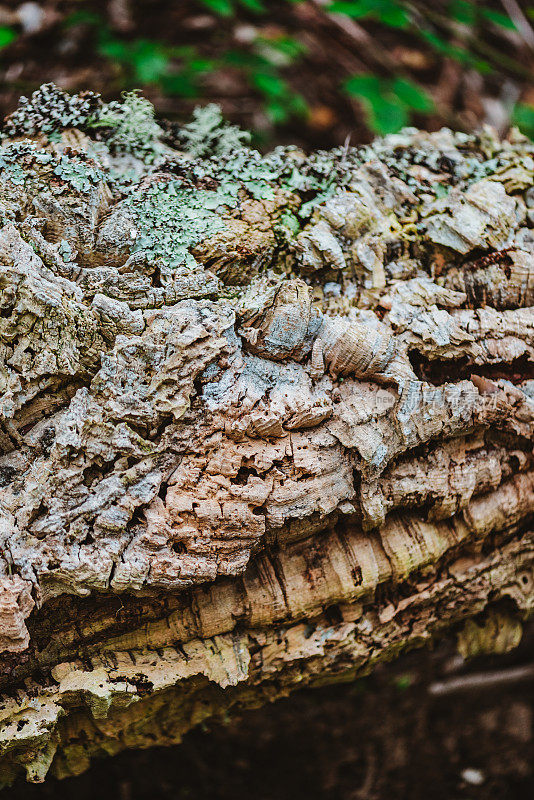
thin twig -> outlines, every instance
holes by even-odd
[[[534,76],[534,72],[528,67],[474,35],[472,32],[465,36],[465,42],[482,55],[490,59],[496,64],[512,73],[532,80]],[[454,33],[454,24],[444,15],[433,11],[427,8],[420,17],[423,22],[427,20],[451,34]],[[423,25],[418,24],[418,27],[423,28]]]
[[[340,29],[356,44],[366,52],[367,56],[383,67],[389,70],[399,69],[399,66],[384,48],[372,37],[370,33],[352,19],[341,13],[330,13],[326,7],[328,0],[312,0],[312,4],[332,23]]]
[[[522,10],[516,0],[501,0],[502,5],[508,14],[515,26],[517,30],[522,37],[524,41],[530,49],[534,50],[534,32]]]
[[[503,685],[534,681],[534,663],[523,666],[495,671],[479,672],[435,682],[430,685],[428,691],[432,696],[445,696],[461,692],[485,689],[490,689]]]

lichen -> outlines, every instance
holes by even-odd
[[[153,163],[164,154],[166,149],[162,142],[163,130],[157,122],[153,105],[147,100],[139,96],[137,91],[125,93],[122,101],[112,101],[100,107],[98,113],[92,117],[89,123],[89,127],[96,130],[103,128],[107,130],[106,140],[110,148],[114,151],[133,155],[149,164]]]
[[[179,138],[185,150],[192,158],[201,159],[213,157],[227,159],[232,157],[235,152],[243,149],[244,145],[250,142],[250,133],[242,130],[224,120],[220,107],[215,104],[210,104],[204,107],[195,109],[192,116],[192,120],[181,128]]]
[[[47,134],[73,127],[78,128],[85,128],[98,110],[101,103],[100,96],[94,92],[86,91],[78,94],[70,95],[51,83],[44,84],[32,94],[31,98],[21,97],[18,107],[5,121],[3,127],[3,135],[12,137],[29,135],[33,136],[39,133]]]
[[[88,192],[105,177],[102,169],[84,153],[80,152],[57,155],[37,146],[34,142],[25,140],[17,142],[11,142],[0,145],[0,170],[4,178],[14,185],[22,187],[29,183],[46,188],[56,194],[61,193],[64,189],[64,183],[83,194]]]
[[[222,205],[234,199],[224,191],[196,190],[186,186],[179,180],[168,179],[156,182],[149,187],[133,191],[125,201],[132,214],[135,226],[132,235],[134,241],[132,252],[142,252],[150,262],[162,261],[165,266],[193,265],[197,263],[189,251],[204,238],[211,236],[224,228],[224,223],[216,210]]]

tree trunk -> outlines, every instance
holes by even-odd
[[[210,105],[183,127],[157,125],[150,105],[136,95],[108,105],[89,93],[71,97],[47,85],[6,120],[1,150],[0,313],[0,526],[1,768],[4,783],[24,770],[31,781],[83,772],[93,756],[175,742],[201,721],[286,695],[295,688],[366,674],[379,662],[457,630],[461,654],[512,648],[533,605],[534,270],[534,147],[516,133],[501,142],[488,130],[479,135],[406,131],[369,145],[307,156],[291,147],[261,157]]]

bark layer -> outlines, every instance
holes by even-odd
[[[291,147],[262,157],[210,106],[181,128],[160,129],[148,104],[136,95],[106,105],[93,95],[71,97],[45,86],[6,121],[0,153],[0,560],[1,765],[6,783],[23,768],[30,780],[82,771],[94,755],[173,741],[204,718],[272,699],[299,685],[360,674],[409,647],[421,646],[465,620],[498,608],[498,625],[481,616],[473,646],[511,647],[533,603],[534,421],[534,216],[534,147],[517,133],[500,142],[489,130],[478,136],[409,130],[367,146],[305,156]]]

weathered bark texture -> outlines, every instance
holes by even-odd
[[[91,94],[70,97],[47,85],[6,121],[0,153],[0,561],[1,769],[4,782],[25,770],[30,781],[82,772],[94,755],[178,741],[185,731],[208,717],[273,699],[299,686],[356,675],[483,614],[461,637],[463,651],[516,644],[519,623],[533,608],[534,416],[534,147],[517,133],[500,142],[489,130],[478,135],[406,131],[366,146],[306,156],[292,147],[261,156],[209,106],[183,128],[157,126],[150,105],[135,95],[107,106]]]

